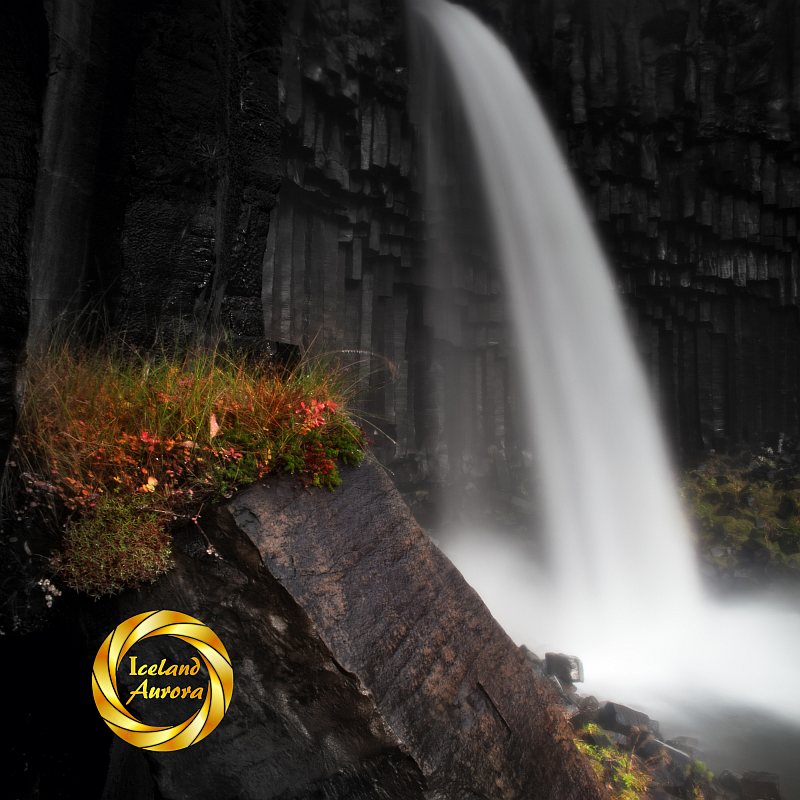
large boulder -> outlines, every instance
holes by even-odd
[[[218,728],[202,742],[176,753],[145,753],[114,739],[104,794],[105,800],[157,796],[165,798],[398,798],[544,798],[575,800],[605,797],[589,766],[577,751],[549,680],[536,672],[455,568],[422,531],[380,467],[371,462],[344,474],[344,487],[333,493],[304,489],[288,479],[271,480],[243,491],[230,503],[205,516],[203,530],[187,531],[179,538],[176,570],[150,588],[124,595],[92,616],[91,646],[96,648],[111,626],[138,612],[164,607],[197,616],[219,635],[232,656],[236,684],[230,709]],[[156,657],[179,658],[177,640],[159,636]]]

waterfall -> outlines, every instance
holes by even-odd
[[[441,0],[417,0],[410,9],[415,56],[417,102],[429,154],[445,152],[437,97],[448,94],[465,122],[491,229],[493,258],[504,279],[530,432],[540,478],[543,522],[550,558],[546,569],[537,570],[506,541],[463,534],[447,551],[515,639],[553,649],[571,649],[584,659],[590,688],[623,702],[655,703],[659,696],[672,706],[694,693],[760,707],[800,722],[800,700],[794,666],[800,656],[800,619],[796,611],[752,601],[722,606],[706,596],[701,584],[691,530],[681,506],[663,434],[625,319],[616,287],[566,163],[540,105],[504,44],[468,10]],[[427,165],[435,183],[437,164],[434,154]],[[758,679],[765,658],[769,664],[770,677]]]
[[[445,56],[467,118],[493,228],[498,260],[504,275],[521,370],[532,420],[533,444],[540,467],[546,527],[559,588],[568,596],[589,593],[610,609],[627,604],[632,596],[655,596],[667,603],[679,575],[683,597],[696,595],[699,586],[689,530],[680,509],[662,436],[608,268],[547,120],[506,47],[468,10],[445,2],[426,2],[414,6]]]

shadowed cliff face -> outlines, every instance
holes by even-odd
[[[679,451],[688,457],[703,449],[764,441],[798,429],[796,350],[800,343],[797,315],[798,260],[796,210],[800,202],[792,132],[796,127],[796,13],[789,3],[687,0],[678,3],[556,2],[522,3],[476,0],[467,4],[504,35],[542,90],[618,274],[644,362]],[[404,81],[386,80],[382,66],[396,45],[374,54],[358,37],[362,81],[349,84],[323,60],[320,30],[353,44],[352,31],[375,38],[369,22],[351,30],[347,16],[334,10],[300,19],[296,42],[282,68],[287,87],[287,172],[280,202],[275,254],[285,272],[268,274],[275,288],[265,315],[272,329],[297,342],[328,319],[347,320],[343,329],[323,324],[325,345],[372,350],[399,366],[391,383],[379,358],[372,357],[369,408],[399,443],[399,452],[423,452],[434,475],[438,454],[446,453],[445,471],[474,467],[497,444],[511,458],[516,439],[507,333],[498,299],[500,284],[480,252],[468,253],[448,285],[437,283],[437,264],[416,247],[426,228],[407,223],[428,214],[386,158],[404,144],[405,122],[395,143],[388,123],[405,91]],[[326,294],[318,291],[304,264],[326,224],[339,239],[340,274]],[[474,411],[460,431],[446,412],[456,403]],[[379,3],[363,3],[364,20],[374,19]],[[407,251],[423,269],[404,270]],[[289,297],[288,283],[306,290]]]
[[[399,0],[355,0],[335,3],[305,2],[292,5],[287,16],[281,79],[281,109],[284,116],[283,171],[279,205],[273,213],[263,272],[263,312],[267,337],[338,355],[354,366],[352,375],[363,391],[365,408],[380,418],[382,428],[399,441],[401,450],[415,450],[409,394],[409,360],[415,358],[406,345],[407,331],[413,327],[413,285],[419,277],[420,200],[413,187],[416,154],[407,112],[407,70],[401,34],[404,13]]]
[[[20,0],[3,4],[0,10],[0,117],[2,121],[0,136],[0,278],[2,282],[2,300],[0,318],[0,464],[4,464],[14,422],[13,398],[17,357],[24,341],[28,318],[27,297],[28,266],[31,220],[38,158],[37,149],[47,58],[47,33],[43,10],[33,4]]]
[[[225,327],[247,342],[269,339],[341,352],[355,363],[366,409],[397,444],[387,443],[386,456],[422,453],[435,474],[440,455],[449,470],[516,446],[511,362],[498,281],[481,254],[442,285],[423,252],[427,212],[420,199],[419,148],[407,111],[408,77],[403,8],[396,0],[245,0],[184,2],[51,0],[27,5],[4,29],[4,96],[7,100],[2,203],[12,222],[5,235],[5,416],[10,415],[10,367],[21,346],[29,304],[36,339],[56,314],[91,299],[136,342]],[[793,142],[798,110],[798,15],[793,3],[775,0],[677,0],[673,3],[572,0],[471,0],[470,6],[504,35],[544,92],[628,298],[638,342],[678,446],[688,455],[701,449],[798,431],[797,210],[800,203],[800,166]],[[460,429],[446,412],[455,402],[474,411]]]
[[[30,266],[31,338],[39,341],[59,314],[92,302],[135,341],[150,343],[158,333],[166,337],[186,335],[191,329],[225,327],[246,338],[260,337],[260,268],[266,241],[269,210],[275,201],[280,141],[277,78],[284,7],[278,0],[234,0],[225,3],[86,0],[78,4],[50,0],[45,4],[50,34],[50,71],[41,116],[43,120]]]
[[[538,2],[530,56],[537,84],[547,89],[554,120],[562,132],[575,170],[588,195],[633,314],[639,346],[677,441],[686,453],[741,441],[759,443],[781,431],[797,432],[798,265],[797,212],[800,201],[800,165],[795,144],[800,84],[797,59],[800,18],[792,2],[717,0],[709,2]]]
[[[114,315],[120,327],[134,328],[138,338],[151,337],[155,328],[173,329],[182,323],[208,328],[224,327],[244,339],[256,339],[263,333],[260,311],[261,265],[266,243],[269,211],[277,193],[281,121],[277,112],[278,92],[277,82],[284,3],[279,0],[233,0],[229,2],[177,2],[153,5],[149,12],[136,14],[138,41],[124,132],[125,144],[117,155],[126,160],[118,165],[127,180],[121,210],[118,266]]]

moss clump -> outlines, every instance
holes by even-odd
[[[213,350],[196,350],[179,354],[142,355],[119,348],[95,351],[66,346],[52,350],[29,367],[12,461],[25,502],[16,506],[17,517],[49,508],[52,529],[63,534],[63,548],[53,563],[71,587],[94,594],[112,593],[162,574],[169,562],[168,524],[181,517],[197,521],[202,504],[223,498],[269,474],[290,473],[307,485],[332,490],[341,483],[339,463],[357,465],[364,457],[364,435],[346,411],[346,397],[333,371],[303,362],[292,370],[274,369]]]
[[[92,514],[88,514],[74,521],[68,526],[61,551],[53,560],[53,564],[69,588],[95,596],[112,593],[153,580],[170,569],[171,539],[157,514],[140,509],[130,498],[109,496],[99,500]]]

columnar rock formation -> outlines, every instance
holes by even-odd
[[[407,330],[413,325],[412,294],[420,279],[421,235],[419,197],[415,191],[416,153],[406,107],[408,82],[404,48],[400,38],[403,14],[398,0],[298,5],[290,8],[285,30],[281,92],[284,121],[283,175],[278,208],[272,216],[262,286],[266,338],[337,355],[355,368],[353,376],[366,395],[366,406],[405,451],[414,447],[409,399],[409,359],[413,357],[407,342]]]
[[[408,65],[403,8],[398,0],[240,0],[167,3],[45,0],[4,7],[2,181],[4,305],[0,383],[8,439],[13,364],[19,357],[30,307],[32,336],[39,339],[57,314],[90,300],[135,341],[152,343],[156,330],[169,337],[222,328],[251,343],[267,340],[333,352],[354,363],[365,409],[393,440],[386,455],[421,454],[430,467],[447,453],[451,470],[493,449],[499,460],[515,441],[509,348],[497,277],[481,260],[450,270],[444,283],[425,256],[426,213],[421,203],[420,148],[408,115]],[[638,340],[678,445],[687,452],[798,431],[798,220],[800,169],[793,140],[800,100],[796,40],[800,16],[785,0],[676,0],[670,3],[573,0],[471,0],[470,5],[505,36],[544,93],[626,292]],[[455,403],[472,410],[460,427],[446,413]]]
[[[31,339],[40,340],[58,315],[92,301],[112,323],[140,342],[152,341],[157,330],[169,337],[185,326],[226,326],[243,336],[260,336],[260,269],[267,238],[268,218],[278,187],[281,124],[278,109],[278,79],[284,6],[275,0],[241,0],[234,2],[111,3],[106,0],[87,0],[78,4],[47,0],[34,26],[32,10],[15,20],[19,41],[46,54],[36,76],[47,86],[24,136],[35,136],[38,147],[38,178],[35,203],[27,202],[30,277]]]
[[[530,54],[538,84],[549,87],[552,109],[618,272],[621,288],[628,294],[639,344],[678,442],[688,451],[744,441],[755,444],[798,429],[798,268],[797,212],[800,207],[800,167],[796,145],[800,99],[799,48],[800,16],[794,3],[777,0],[718,0],[714,2],[556,2],[538,2]]]

